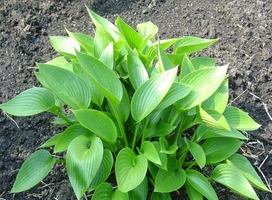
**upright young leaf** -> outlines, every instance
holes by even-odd
[[[98,136],[102,138],[104,140],[111,143],[115,143],[115,142],[117,138],[117,132],[116,127],[114,123],[107,115],[100,111],[92,109],[77,109],[79,110],[74,110],[73,113],[76,117],[81,125],[88,129]]]
[[[159,69],[163,69],[158,71],[160,71],[160,72],[171,69],[174,67],[172,64],[171,60],[169,59],[167,55],[162,48],[159,42],[158,47],[158,53],[157,53],[159,61],[158,63],[159,65]]]
[[[107,39],[104,35],[102,31],[98,29],[95,34],[94,41],[94,57],[98,59],[100,58],[102,54],[105,49],[112,41]]]
[[[218,41],[218,39],[205,39],[194,37],[188,36],[186,36],[177,41],[174,47],[174,52],[177,53],[191,53],[196,52],[201,50]]]
[[[196,143],[190,141],[186,138],[185,137],[185,141],[187,145],[188,149],[193,156],[197,163],[201,169],[205,166],[206,162],[206,156],[204,151],[200,145]]]
[[[155,76],[154,76],[139,87],[137,91],[135,92],[131,102],[131,113],[134,120],[138,122],[145,118],[148,115],[156,108],[165,96],[169,90],[173,83],[176,76],[177,70],[177,68],[173,68],[173,69],[163,72]]]
[[[227,163],[228,164],[238,168],[243,175],[244,175],[251,184],[253,186],[257,188],[265,191],[269,191],[269,190],[262,181],[261,179],[257,173],[254,168],[248,160],[247,158],[239,154],[235,154],[228,158]]]
[[[141,149],[140,147],[139,152],[143,154],[147,159],[148,160],[156,164],[161,165],[161,162],[157,151],[153,144],[149,141],[144,141],[141,145]]]
[[[73,33],[66,29],[67,32],[70,37],[76,40],[85,51],[92,53],[94,52],[94,38],[88,35],[80,33]]]
[[[181,79],[187,75],[188,74],[194,71],[195,70],[193,65],[187,55],[188,54],[184,54],[182,65],[179,77],[181,77],[178,79]]]
[[[181,109],[189,109],[201,103],[207,99],[216,91],[223,81],[225,77],[227,69],[227,65],[225,66],[213,68],[206,68],[199,70],[197,70],[189,74],[183,78],[180,82],[188,85],[193,87],[193,90],[186,97],[182,99],[177,102],[177,106]]]
[[[235,107],[229,106],[227,106],[223,114],[225,117],[230,126],[234,128],[239,130],[243,130],[247,131],[259,129],[258,128],[261,126],[253,120],[250,116],[243,111]]]
[[[147,159],[142,155],[140,155],[136,156],[132,150],[128,148],[125,148],[121,150],[117,156],[116,161],[115,167],[116,173],[116,178],[119,189],[123,192],[127,192],[132,190],[136,188],[137,186],[141,184],[146,175],[147,167]]]
[[[158,31],[158,27],[155,25],[150,21],[142,23],[141,23],[137,25],[137,28],[138,32],[144,39],[149,38],[149,39],[156,35]]]
[[[73,108],[78,109],[83,108],[81,109],[87,108],[89,107],[91,100],[90,90],[88,88],[85,82],[76,74],[67,70],[57,67],[51,65],[43,64],[37,64],[39,68],[41,74],[43,78],[46,82],[49,87],[54,93],[57,96],[68,105]]]
[[[238,169],[230,165],[224,164],[220,164],[213,170],[212,175],[212,179],[217,182],[229,188],[236,193],[251,199],[257,200],[259,199],[256,194],[254,190],[250,184],[247,180],[240,172]]]
[[[148,191],[148,181],[147,177],[145,177],[141,184],[134,189],[129,192],[128,195],[129,193],[129,200],[145,200],[147,199]]]
[[[114,52],[113,43],[110,43],[104,50],[101,55],[99,59],[102,62],[112,70],[113,70],[114,64]]]
[[[79,51],[80,51],[80,46],[77,41],[72,38],[65,36],[50,36],[50,41],[52,46],[56,51],[62,55],[69,57],[75,58],[75,49]]]
[[[128,25],[118,16],[116,21],[115,23],[117,27],[120,32],[124,37],[131,49],[135,49],[134,48],[138,49],[141,45],[143,42],[143,40],[140,34],[138,33]]]
[[[53,94],[48,90],[44,88],[31,88],[27,90],[26,90],[7,102],[2,104],[0,104],[0,108],[9,114],[16,116],[28,116],[37,114],[46,111],[55,106],[55,99]]]
[[[231,138],[213,138],[206,140],[202,146],[203,149],[206,155],[206,160],[207,164],[213,164],[218,163],[226,159],[235,153],[239,148],[242,144],[242,143],[240,140]]]
[[[102,160],[103,156],[103,146],[102,142],[99,138],[94,136],[90,139],[86,137],[81,135],[74,139],[70,144],[67,151],[66,162],[67,171],[70,182],[76,195],[78,199],[84,194],[91,182],[94,178],[98,170]]]
[[[45,150],[38,150],[29,157],[26,160],[19,171],[12,189],[11,188],[11,193],[16,193],[24,191],[29,189],[33,187],[45,178],[52,168],[56,160],[57,159],[53,158],[49,152]]]
[[[95,58],[79,52],[77,52],[77,58],[83,70],[89,77],[93,83],[107,99],[115,105],[117,106],[120,102],[122,98],[123,94],[123,91],[122,86],[120,81],[111,69],[104,64],[102,62]]]
[[[149,79],[148,74],[145,68],[145,67],[139,57],[129,48],[128,51],[127,59],[127,63],[129,78],[134,89],[136,90],[145,82]]]
[[[199,172],[195,170],[186,170],[186,180],[194,189],[205,197],[209,200],[218,200],[218,198],[213,188],[209,182],[206,177]]]

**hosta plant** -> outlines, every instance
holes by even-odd
[[[151,22],[138,24],[135,31],[118,16],[115,25],[88,9],[91,18],[96,28],[94,37],[79,33],[67,32],[68,36],[51,36],[50,40],[53,48],[61,55],[46,63],[37,63],[38,70],[35,74],[42,86],[28,89],[9,101],[0,105],[3,111],[14,116],[28,116],[49,111],[58,117],[51,123],[67,128],[62,132],[54,135],[25,161],[18,174],[11,192],[16,193],[30,189],[40,182],[49,173],[53,166],[59,163],[65,163],[70,184],[78,200],[87,192],[92,192],[92,200],[108,200],[112,199],[131,200],[147,200],[149,191],[152,200],[171,199],[170,193],[183,187],[191,200],[204,199],[214,200],[219,199],[210,182],[216,182],[229,188],[234,192],[251,199],[258,199],[253,187],[268,191],[249,161],[237,151],[247,138],[240,131],[248,131],[258,129],[259,125],[242,110],[228,105],[228,91],[227,66],[217,67],[213,58],[191,56],[193,53],[203,49],[216,42],[218,39],[204,39],[193,37],[160,40],[157,34],[159,29]],[[117,186],[112,184],[116,181],[109,182],[109,175],[116,179]]]

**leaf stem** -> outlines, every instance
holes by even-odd
[[[56,109],[52,109],[51,112],[55,114],[61,118],[70,125],[74,124],[61,112],[63,111],[59,111]]]
[[[149,123],[150,115],[145,119],[145,121],[141,135],[142,135],[141,143],[143,143],[145,139],[145,133],[148,123]]]
[[[56,164],[61,163],[66,163],[66,159],[57,159],[55,162]]]
[[[171,126],[172,124],[172,127],[178,118],[180,114],[180,113],[179,109],[178,112],[177,110],[170,123]]]
[[[139,121],[136,125],[136,126],[133,138],[132,146],[132,150],[134,150],[136,143],[139,131],[140,123]]]

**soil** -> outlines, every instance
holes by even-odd
[[[118,14],[133,27],[138,23],[150,20],[159,27],[160,38],[168,38],[179,37],[187,35],[205,38],[222,38],[219,42],[203,51],[198,55],[216,57],[218,66],[229,62],[230,104],[237,106],[247,112],[262,126],[259,130],[246,133],[250,139],[241,149],[259,171],[263,173],[262,177],[271,187],[272,177],[272,122],[268,112],[272,112],[272,34],[272,1],[266,0],[193,0],[73,0],[46,0],[42,1],[32,0],[0,0],[1,4],[0,13],[0,86],[0,103],[5,102],[26,89],[40,85],[34,76],[35,62],[46,62],[57,55],[50,46],[49,35],[65,35],[65,27],[74,32],[81,32],[92,35],[94,27],[91,23],[85,8],[85,4],[99,14],[113,22]],[[0,113],[0,200],[46,199],[63,200],[76,199],[71,188],[67,184],[67,178],[63,165],[57,165],[51,173],[37,186],[32,189],[22,193],[14,194],[9,193],[18,171],[24,160],[40,145],[61,129],[49,123],[54,117],[50,114],[43,113],[32,117],[14,117],[15,122],[4,113]],[[220,200],[235,199],[244,199],[222,187],[215,186]],[[272,200],[272,194],[256,190],[261,200]],[[173,199],[186,199],[185,197],[173,192]]]

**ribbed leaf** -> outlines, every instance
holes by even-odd
[[[156,177],[155,181],[154,192],[159,192],[164,193],[171,192],[177,190],[183,186],[185,182],[186,178],[186,174],[184,170],[179,168],[175,171],[167,171],[160,169],[159,170]]]
[[[101,30],[97,29],[95,33],[94,42],[94,57],[99,59],[101,56],[104,50],[112,41],[107,39],[104,34]]]
[[[162,164],[161,165],[155,164],[158,168],[165,170],[167,170],[168,159],[167,154],[161,152],[161,147],[160,142],[156,141],[154,142],[152,142],[156,149],[158,153]]]
[[[157,151],[153,144],[154,143],[152,143],[148,141],[144,141],[141,145],[141,147],[139,151],[139,152],[143,154],[147,159],[148,160],[156,164],[161,165],[161,162]]]
[[[58,125],[70,125],[65,120],[61,118],[58,118],[53,121],[51,123]],[[73,114],[70,114],[66,116],[69,121],[73,123],[76,123],[77,121],[77,120]]]
[[[158,31],[158,27],[155,25],[150,21],[142,23],[141,23],[137,25],[137,30],[138,32],[144,39],[149,38],[149,39],[156,35]]]
[[[98,170],[102,160],[103,156],[103,146],[102,142],[99,138],[94,136],[90,139],[86,137],[81,135],[74,139],[70,144],[67,151],[66,162],[67,171],[70,182],[76,195],[78,199],[84,194],[91,182],[94,178]]]
[[[130,100],[126,89],[123,84],[122,86],[123,90],[123,96],[120,103],[117,108],[118,112],[121,117],[122,122],[126,122],[129,116],[130,112]]]
[[[250,184],[247,180],[240,172],[238,169],[230,165],[224,164],[220,164],[213,170],[212,175],[212,179],[217,182],[229,188],[236,193],[251,199],[257,200],[259,199],[256,194],[254,190]]]
[[[97,188],[97,186],[98,186],[106,180],[109,176],[110,175],[113,164],[113,157],[111,151],[107,149],[105,149],[103,154],[103,158],[99,168],[94,178],[91,182],[90,187],[89,185],[89,190],[93,190]]]
[[[193,64],[192,64],[187,55],[186,53],[183,58],[182,67],[181,66],[180,76],[179,74],[180,79],[181,79],[187,75],[188,74],[194,71],[195,71]]]
[[[177,127],[175,126],[173,126],[169,124],[160,122],[157,124],[155,124],[148,126],[145,132],[145,138],[159,137],[168,135],[169,134]]]
[[[128,200],[128,193],[123,193],[118,189],[114,190],[116,191],[114,192],[111,184],[107,183],[103,183],[99,185],[97,189],[96,189],[92,198],[92,200]]]
[[[55,100],[54,96],[51,92],[44,88],[31,88],[21,93],[12,99],[5,103],[1,104],[0,103],[0,108],[9,114],[16,116],[28,116],[37,114],[42,112],[47,111],[54,106],[55,106]]]
[[[162,100],[165,96],[169,90],[176,76],[177,70],[177,68],[173,68],[173,69],[163,72],[155,76],[154,76],[139,87],[137,91],[135,92],[131,102],[131,113],[134,120],[138,122],[142,120],[154,110]]]
[[[68,58],[64,56],[61,56],[57,57],[48,62],[45,63],[48,64],[53,65],[59,67],[61,67],[62,68],[73,72],[73,64],[72,62],[68,62],[67,59]]]
[[[192,91],[193,87],[179,82],[174,82],[170,89],[159,105],[157,106],[155,110],[162,110],[173,104],[179,100],[183,98],[189,94]]]
[[[172,64],[171,60],[169,59],[167,55],[164,51],[159,42],[158,49],[158,53],[157,53],[159,61],[158,63],[159,67],[159,70],[160,72],[171,69],[174,67]]]
[[[145,177],[141,184],[134,189],[132,190],[128,193],[129,195],[129,200],[145,200],[147,199],[148,191],[148,181],[147,177]]]
[[[68,105],[73,108],[78,109],[82,108],[82,109],[86,108],[90,105],[91,99],[90,91],[87,86],[85,82],[76,74],[67,70],[52,65],[42,64],[37,64],[39,68],[41,74],[43,78],[49,87],[54,93],[57,96]]]
[[[223,114],[228,122],[229,125],[234,128],[240,130],[247,130],[245,131],[255,130],[259,128],[261,126],[253,120],[250,116],[243,111],[235,107],[229,106],[227,106],[226,109]]]
[[[107,115],[100,111],[92,109],[80,109],[78,110],[74,110],[73,113],[76,117],[81,125],[88,129],[98,136],[102,138],[104,140],[111,143],[115,143],[115,142],[117,138],[117,132],[116,127],[114,123]]]
[[[121,150],[117,156],[116,161],[115,167],[116,173],[116,178],[119,189],[123,192],[127,192],[132,190],[136,188],[137,186],[141,184],[146,175],[147,167],[147,162],[146,158],[142,155],[140,155],[136,156],[132,150],[128,148],[125,148]]]
[[[26,160],[19,171],[12,189],[11,188],[11,193],[16,193],[24,191],[29,189],[33,187],[45,178],[52,168],[55,162],[55,158],[53,158],[49,152],[45,150],[38,150],[29,157]]]
[[[175,143],[170,146],[169,147],[168,141],[164,138],[166,137],[160,137],[160,145],[161,149],[160,152],[167,154],[173,154],[177,151],[178,147],[176,143]]]
[[[172,199],[169,193],[163,193],[153,192],[151,196],[151,200],[172,200]]]
[[[80,51],[80,46],[77,41],[72,38],[65,36],[50,36],[50,41],[52,46],[56,51],[62,55],[69,57],[75,58],[75,49],[79,51]]]
[[[128,25],[118,16],[115,23],[118,29],[127,42],[128,44],[131,48],[132,49],[136,48],[137,50],[140,47],[143,42],[143,39],[139,33],[138,33]]]
[[[209,200],[218,200],[218,198],[213,188],[209,182],[206,177],[199,172],[195,170],[187,170],[186,173],[187,177],[187,181],[194,189],[205,197]]]
[[[228,164],[238,168],[240,171],[247,179],[251,184],[253,186],[257,188],[265,191],[269,191],[270,190],[266,187],[257,173],[254,168],[248,160],[243,156],[239,154],[235,154],[228,158],[227,163]]]
[[[227,66],[221,66],[223,67],[210,68],[206,68],[199,70],[197,70],[189,74],[183,78],[180,82],[188,85],[193,87],[193,90],[184,98],[177,102],[178,107],[182,109],[188,109],[193,107],[201,103],[210,97],[219,87],[223,81],[225,77],[227,69]]]
[[[69,145],[73,140],[75,138],[80,135],[83,135],[87,137],[91,137],[92,135],[92,134],[89,130],[78,124],[68,127],[63,133],[62,131],[62,133],[58,139],[55,143],[54,152],[55,153],[61,152],[67,150],[67,149]]]
[[[201,194],[191,186],[189,182],[187,181],[186,183],[185,181],[186,191],[188,195],[191,200],[203,200],[203,198],[202,194]]]
[[[192,59],[191,58],[191,62],[193,65],[195,70],[198,70],[204,68],[210,67],[214,67],[215,65],[215,60],[214,58],[202,57],[197,57]]]
[[[218,41],[218,39],[204,39],[195,37],[187,36],[182,38],[178,41],[177,41],[174,47],[174,52],[177,53],[191,53],[196,52],[201,50]]]
[[[67,32],[70,37],[76,40],[85,51],[92,53],[94,52],[94,38],[88,35],[87,35],[80,33],[73,33],[69,31],[66,29]]]
[[[99,60],[107,66],[112,70],[113,70],[114,64],[114,52],[113,43],[110,43],[104,50],[101,55],[99,59]]]
[[[129,78],[134,89],[136,90],[145,82],[149,79],[148,74],[145,68],[145,67],[139,57],[129,48],[128,50],[127,61],[127,66],[128,70]]]
[[[77,52],[77,57],[80,64],[84,72],[86,73],[93,83],[106,98],[115,105],[119,104],[122,98],[123,92],[122,86],[120,81],[111,69],[97,59],[91,56]]]
[[[201,169],[205,166],[206,162],[206,156],[204,151],[201,146],[196,143],[190,141],[186,138],[185,137],[185,141],[187,145],[188,149],[193,156],[197,163]]]
[[[60,134],[57,134],[53,136],[45,142],[45,143],[38,147],[39,148],[41,148],[53,146],[55,145],[62,133],[58,133]]]
[[[242,144],[242,143],[240,140],[231,138],[213,138],[206,140],[202,146],[203,149],[206,155],[206,160],[207,164],[214,164],[222,161],[226,159],[235,153],[239,148]]]

